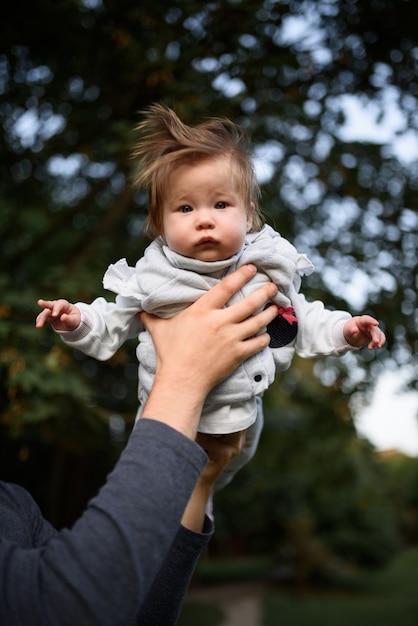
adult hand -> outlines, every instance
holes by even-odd
[[[225,304],[255,275],[257,269],[252,265],[245,265],[224,279],[189,307],[171,319],[166,320],[144,313],[139,316],[152,336],[157,356],[157,367],[153,388],[143,412],[143,417],[150,417],[167,422],[167,416],[176,412],[172,425],[194,439],[202,405],[210,390],[234,371],[238,365],[248,358],[268,346],[271,337],[265,332],[260,332],[277,316],[277,307],[263,307],[277,292],[277,287],[272,283],[264,285],[239,302],[225,308]],[[182,411],[185,418],[179,417]]]
[[[198,481],[183,515],[182,522],[183,526],[191,530],[198,532],[202,531],[205,516],[206,506],[211,495],[216,481],[230,461],[241,452],[245,444],[245,430],[217,437],[201,433],[197,433],[196,441],[204,448],[208,455],[208,461]]]

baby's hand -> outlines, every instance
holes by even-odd
[[[380,348],[385,344],[386,340],[385,334],[380,330],[378,321],[374,318],[368,315],[362,315],[353,317],[345,323],[343,330],[344,336],[347,342],[354,347],[362,347],[368,345],[368,349]]]
[[[81,319],[80,310],[74,305],[63,299],[48,301],[40,299],[37,304],[44,309],[36,318],[36,328],[42,328],[47,321],[56,331],[70,331],[75,329],[79,326]]]

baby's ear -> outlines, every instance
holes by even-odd
[[[251,231],[253,223],[253,217],[255,206],[253,202],[251,202],[249,207],[247,211],[247,233],[249,233]]]

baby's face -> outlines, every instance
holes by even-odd
[[[170,248],[181,255],[205,261],[216,261],[226,259],[239,251],[243,244],[246,233],[252,228],[251,207],[246,207],[243,199],[237,191],[231,166],[230,157],[210,157],[194,164],[184,163],[175,168],[168,180],[168,189],[163,208],[163,234]]]

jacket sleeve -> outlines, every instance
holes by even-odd
[[[0,543],[0,623],[24,626],[40,626],[46,624],[56,624],[62,626],[124,626],[134,624],[153,583],[160,571],[177,535],[184,509],[207,458],[202,448],[166,425],[149,419],[138,422],[120,459],[104,486],[72,529],[63,529],[40,548],[24,549],[17,542],[1,538]]]
[[[137,314],[142,310],[143,295],[139,290],[137,278],[137,270],[127,264],[126,259],[120,259],[118,262],[109,266],[103,278],[103,287],[116,293],[116,302],[109,302],[104,298],[100,297],[94,300],[90,305],[82,302],[75,303],[81,313],[81,322],[78,328],[72,331],[59,333],[64,342],[98,360],[106,360],[112,357],[119,348],[126,340],[137,336],[144,329]]]
[[[111,358],[126,340],[138,336],[143,327],[138,315],[140,309],[136,303],[131,303],[128,299],[118,295],[115,303],[107,301],[101,297],[88,304],[79,302],[75,304],[81,311],[81,322],[78,328],[72,331],[60,332],[61,339],[66,343],[88,355],[102,361]]]
[[[338,310],[328,310],[321,301],[316,300],[311,302],[307,301],[304,295],[299,293],[294,292],[291,298],[298,321],[298,331],[295,346],[295,350],[298,355],[304,358],[310,358],[318,356],[339,355],[353,348],[345,341],[342,330],[345,322],[352,317],[349,312]]]

